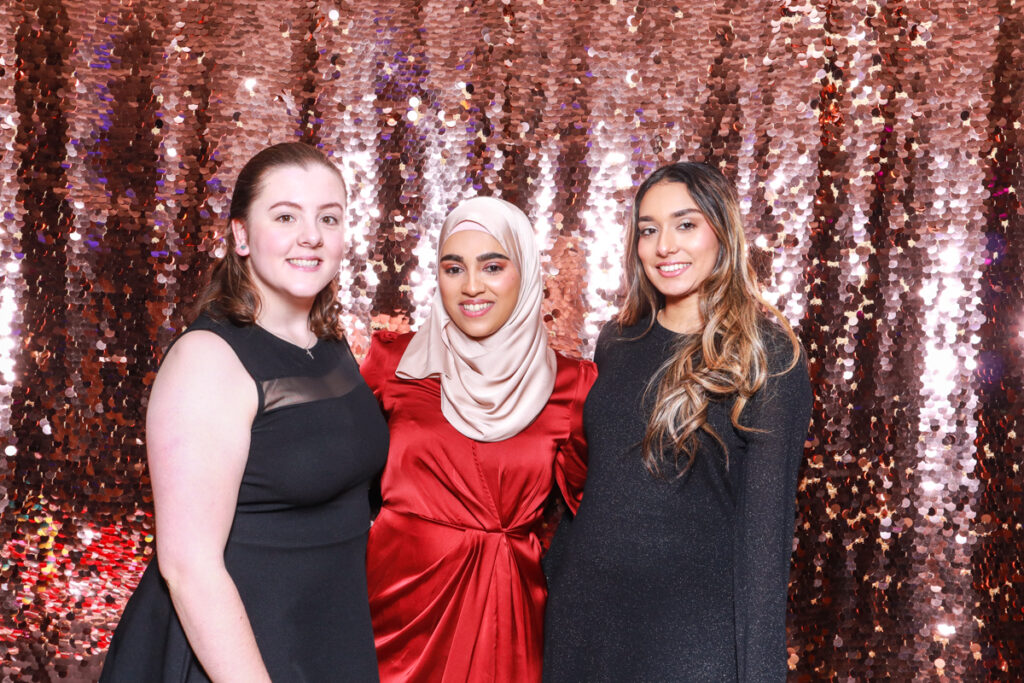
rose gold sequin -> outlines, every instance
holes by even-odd
[[[465,196],[491,193],[517,203],[531,216],[546,254],[546,318],[557,349],[589,355],[600,324],[615,312],[624,227],[634,186],[656,166],[681,157],[718,164],[737,183],[754,260],[769,296],[794,323],[808,351],[817,398],[800,492],[790,595],[789,660],[794,680],[967,680],[1016,678],[1024,673],[1024,476],[1020,468],[1024,439],[1024,211],[1024,113],[1024,8],[1012,2],[625,2],[621,0],[495,0],[491,2],[149,2],[26,0],[0,4],[0,423],[0,505],[0,676],[10,681],[93,680],[119,613],[153,548],[152,508],[142,439],[145,396],[161,350],[181,327],[203,271],[216,255],[233,179],[245,159],[270,142],[303,138],[336,157],[348,178],[351,248],[342,273],[342,298],[353,348],[364,353],[371,328],[407,329],[423,320],[433,293],[434,241],[445,213]]]

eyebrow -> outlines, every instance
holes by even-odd
[[[670,218],[679,218],[693,214],[702,215],[702,213],[699,209],[687,208],[675,212],[671,214]],[[638,222],[647,221],[654,222],[654,219],[648,216],[638,216]]]
[[[482,254],[476,257],[476,262],[482,262],[495,259],[510,260],[508,256],[499,252],[491,252],[489,253]],[[442,261],[452,261],[464,264],[465,262],[462,256],[454,254],[446,254],[439,259]]]
[[[301,210],[302,206],[294,202],[285,200],[276,203],[269,207],[272,210],[279,207],[288,207]],[[329,208],[335,208],[341,211],[344,211],[344,207],[338,202],[329,202],[318,207],[317,210],[322,211]]]

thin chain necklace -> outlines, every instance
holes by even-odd
[[[310,359],[315,359],[312,350],[318,342],[320,340],[314,335],[312,342],[308,346],[298,343],[288,336],[274,332],[261,324],[257,323],[257,325],[272,335],[290,344],[303,350]]]

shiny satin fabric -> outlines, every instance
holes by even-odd
[[[534,532],[551,489],[557,485],[572,510],[578,507],[587,462],[582,433],[582,405],[597,372],[592,363],[559,357],[554,390],[548,404],[524,431],[504,441],[488,443],[474,441],[455,430],[441,414],[440,384],[438,379],[400,380],[393,373],[412,335],[377,334],[361,370],[389,421],[391,444],[382,482],[383,509],[371,529],[366,556],[370,601],[381,681],[540,681],[546,584],[540,567],[541,545]]]

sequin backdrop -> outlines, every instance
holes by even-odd
[[[613,314],[620,271],[621,236],[633,187],[659,164],[684,157],[720,165],[739,187],[750,240],[770,294],[796,326],[809,352],[817,397],[800,494],[790,595],[789,659],[794,679],[1000,679],[1024,676],[1023,475],[1018,467],[1024,438],[1022,143],[1024,6],[1014,0],[876,1],[368,0],[349,2],[14,0],[0,4],[0,418],[5,450],[0,458],[0,664],[4,681],[92,680],[119,613],[153,548],[151,502],[144,464],[142,416],[159,351],[179,329],[201,273],[215,255],[233,179],[244,160],[268,142],[302,138],[334,153],[349,179],[351,248],[341,280],[353,344],[364,349],[370,325],[403,328],[422,319],[431,294],[433,241],[446,209],[470,194],[497,194],[526,208],[548,253],[546,319],[559,349],[588,354],[600,323]]]

